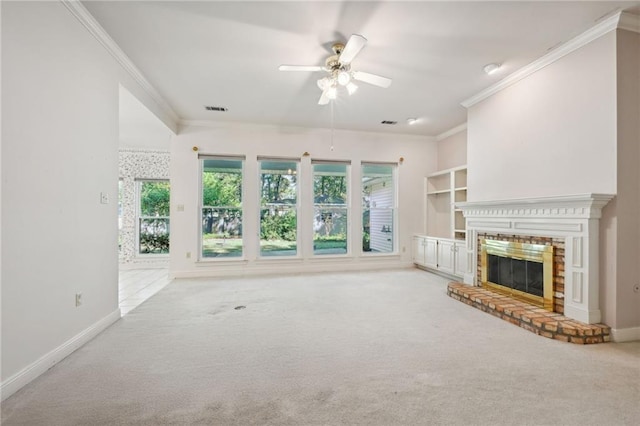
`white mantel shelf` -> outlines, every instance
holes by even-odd
[[[600,194],[591,193],[573,195],[503,200],[475,201],[455,203],[456,208],[462,210],[465,217],[467,230],[468,269],[465,275],[465,283],[478,285],[476,276],[478,255],[477,238],[479,233],[539,236],[563,238],[565,242],[565,316],[587,323],[597,323],[601,321],[601,313],[599,303],[599,222],[602,209],[615,195],[609,194]]]
[[[510,199],[505,200],[476,201],[455,203],[455,207],[462,210],[466,218],[475,217],[531,217],[582,218],[600,218],[602,208],[615,196],[611,194],[599,194],[589,193],[564,196]]]

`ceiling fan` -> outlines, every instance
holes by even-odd
[[[279,65],[279,71],[302,71],[313,72],[324,71],[330,74],[322,78],[317,81],[318,86],[323,92],[317,104],[325,105],[337,97],[337,91],[339,86],[345,87],[350,96],[353,93],[357,90],[357,85],[353,84],[353,80],[361,81],[378,87],[387,88],[391,85],[392,79],[373,74],[360,71],[355,71],[351,69],[351,63],[367,43],[367,39],[361,35],[353,34],[349,39],[346,45],[339,42],[334,43],[332,47],[334,54],[327,58],[324,66],[288,65]]]

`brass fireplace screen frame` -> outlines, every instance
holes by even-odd
[[[481,239],[481,286],[494,290],[539,306],[549,311],[553,311],[553,257],[554,247],[550,245],[533,244],[485,239]],[[488,255],[493,255],[502,257],[541,263],[543,264],[543,296],[541,297],[488,281]]]

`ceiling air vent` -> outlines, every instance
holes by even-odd
[[[394,121],[385,120],[381,121],[381,124],[390,125],[396,125],[397,123],[397,121]]]
[[[212,111],[225,112],[229,110],[225,107],[213,106],[205,106],[205,109],[208,111]]]

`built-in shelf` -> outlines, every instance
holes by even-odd
[[[467,170],[465,165],[431,174],[425,178],[425,229],[427,235],[440,238],[459,239],[464,239],[465,225],[464,217],[461,210],[454,209],[454,203],[467,201]]]

